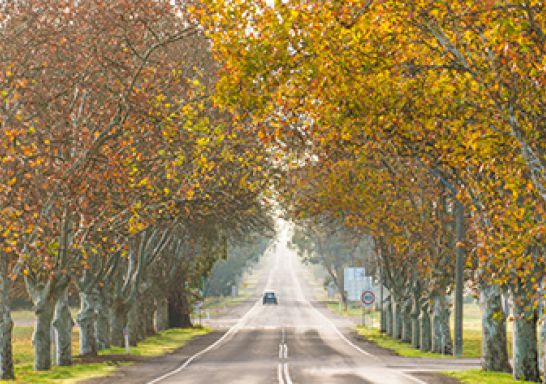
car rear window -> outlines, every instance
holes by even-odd
[[[265,296],[269,298],[274,297],[275,297],[275,294],[272,292],[268,292],[264,294],[266,295]]]

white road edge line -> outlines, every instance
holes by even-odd
[[[300,282],[296,275],[292,264],[292,260],[290,258],[290,271],[298,287],[299,293],[306,303],[309,306],[331,325],[336,334],[350,346],[357,351],[364,355],[374,359],[379,360],[377,356],[371,354],[358,346],[345,337],[333,322],[322,313],[316,308],[308,301],[303,293]],[[419,384],[427,384],[427,383],[409,374],[407,374],[401,371],[395,371],[402,376],[407,378]]]
[[[284,363],[283,366],[285,376],[287,384],[293,384],[292,380],[291,380],[288,368],[288,363]]]
[[[283,351],[284,359],[288,359],[288,347],[285,343],[284,346]]]
[[[296,282],[300,295],[304,298],[305,304],[311,308],[323,318],[332,328],[338,336],[354,349],[360,353],[375,359],[378,359],[378,357],[373,355],[366,351],[362,349],[348,339],[341,332],[334,323],[321,312],[316,308],[306,299],[300,284],[299,280],[295,274],[292,263],[290,259],[290,270],[293,277]]]
[[[156,384],[176,374],[181,372],[183,370],[196,359],[208,352],[214,349],[221,344],[235,333],[240,330],[245,322],[250,315],[258,306],[260,304],[261,298],[259,298],[251,308],[246,312],[244,316],[227,331],[222,337],[212,344],[206,348],[198,352],[190,357],[181,365],[177,368],[158,377],[146,383],[147,384]],[[275,268],[271,269],[268,276],[266,287],[269,286],[274,272],[278,267],[278,254],[277,256]],[[272,248],[275,246],[273,244]]]
[[[278,376],[278,380],[279,384],[284,384],[283,373],[283,365],[284,364],[280,363],[278,365],[278,371],[277,369]]]
[[[235,333],[241,328],[241,324],[245,321],[248,316],[258,305],[259,301],[257,301],[255,305],[233,326],[219,339],[215,342],[206,348],[188,358],[182,365],[175,369],[169,372],[146,383],[147,384],[156,384],[164,380],[169,377],[181,372],[184,369],[196,359],[206,353],[214,349]]]
[[[279,350],[278,355],[280,360],[282,358],[283,350],[283,345],[281,344],[279,344]]]

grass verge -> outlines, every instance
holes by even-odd
[[[444,374],[451,377],[455,378],[459,380],[461,384],[532,384],[528,381],[517,381],[508,373],[489,372],[478,370],[469,370],[467,371],[455,371],[441,372]]]
[[[383,348],[391,350],[398,355],[408,357],[424,357],[445,358],[449,358],[454,356],[421,351],[414,348],[409,344],[395,339],[380,332],[378,328],[361,327],[357,327],[358,333],[363,336],[368,340]],[[473,330],[464,331],[463,352],[463,357],[480,357],[481,351],[481,333]]]
[[[183,346],[195,337],[204,335],[210,332],[208,328],[174,329],[161,332],[144,340],[136,347],[132,347],[129,354],[122,348],[115,347],[100,352],[100,356],[90,362],[78,358],[74,358],[74,365],[67,367],[54,366],[50,371],[37,372],[33,370],[33,356],[31,340],[32,327],[15,327],[14,332],[14,352],[16,381],[0,381],[0,383],[44,384],[51,383],[59,383],[70,384],[97,377],[106,376],[121,366],[131,364],[131,357],[152,357],[167,354]],[[77,351],[78,332],[74,332],[73,339],[73,350]],[[127,356],[120,359],[120,355]]]
[[[391,338],[391,337],[381,333],[378,329],[358,326],[357,329],[358,334],[361,335],[371,342],[382,348],[388,349],[400,356],[409,357],[423,357],[446,358],[452,357],[449,355],[445,355],[429,352],[424,352],[414,348],[410,344]]]
[[[164,355],[173,351],[183,346],[195,337],[204,335],[212,331],[208,328],[204,327],[195,327],[197,328],[179,329],[172,329],[161,332],[156,335],[149,337],[142,341],[135,347],[131,347],[130,352],[131,356],[154,357]],[[126,352],[124,348],[114,347],[99,352],[101,356],[125,354]]]

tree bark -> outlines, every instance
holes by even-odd
[[[514,301],[513,354],[513,377],[517,380],[540,381],[538,362],[537,337],[537,317],[536,313],[525,309],[525,304],[518,303],[517,297]]]
[[[393,302],[393,333],[392,337],[396,339],[401,339],[402,335],[402,307],[399,301],[395,299]]]
[[[387,296],[386,302],[384,306],[385,315],[386,329],[386,334],[392,337],[393,335],[393,312],[392,299],[390,295],[388,298]]]
[[[111,332],[111,344],[115,346],[123,347],[125,346],[124,335],[124,329],[127,325],[128,311],[125,305],[117,305],[112,308],[111,315],[111,322],[110,326]]]
[[[47,370],[51,369],[51,324],[55,307],[55,303],[50,301],[40,306],[35,312],[36,318],[34,332],[32,338],[32,342],[34,349],[34,369],[38,371]]]
[[[9,281],[7,278],[8,272],[7,268],[8,268],[7,258],[4,256],[0,256],[0,379],[5,380],[10,380],[15,378],[14,372],[13,359],[12,342],[13,322],[11,317],[11,313],[9,305]]]
[[[168,299],[163,297],[161,298],[156,298],[155,322],[155,328],[156,332],[160,332],[168,329],[169,321],[169,314]]]
[[[61,298],[56,302],[53,325],[56,331],[55,349],[56,353],[56,362],[58,366],[68,366],[72,364],[72,329],[74,325],[69,309],[66,291]]]
[[[543,371],[543,379],[541,383],[546,384],[546,374],[544,374],[544,371],[546,367],[546,315],[543,314],[540,322],[539,333],[541,346],[541,350],[542,354],[541,355]],[[542,305],[544,311],[544,302]]]
[[[463,301],[464,281],[465,253],[464,244],[466,240],[465,237],[465,212],[464,205],[458,199],[455,202],[456,239],[456,254],[455,277],[455,290],[454,297],[455,301],[454,326],[454,355],[458,357],[462,356],[463,340]]]
[[[95,326],[96,344],[97,350],[101,350],[105,349],[110,348],[110,317],[111,311],[106,298],[103,294],[99,293],[96,298],[95,307]]]
[[[139,308],[138,300],[136,300],[131,307],[128,313],[127,318],[127,326],[129,334],[129,342],[131,346],[136,346],[141,339],[140,330],[140,324],[141,318],[140,320],[141,314]]]
[[[412,339],[412,317],[411,319],[412,304],[411,299],[407,299],[403,302],[402,309],[402,336],[401,338],[403,342],[411,343]]]
[[[180,290],[173,291],[169,297],[169,328],[190,328],[193,326],[191,320],[191,312],[189,304],[186,295],[184,291],[180,289]]]
[[[80,292],[80,311],[77,317],[77,321],[80,329],[80,355],[85,356],[97,356],[97,345],[95,329],[95,316],[96,307],[95,309],[96,295],[91,292]]]
[[[433,310],[432,313],[432,351],[437,353],[448,354],[452,354],[452,346],[449,317],[449,307],[445,295],[434,295],[432,299]]]
[[[380,283],[379,292],[379,300],[380,320],[380,331],[381,333],[385,333],[387,329],[386,318],[385,304],[384,295],[384,288],[382,283]]]
[[[421,318],[420,325],[421,326],[420,333],[420,350],[425,352],[431,351],[432,347],[431,324],[429,309],[429,303],[425,303],[422,305],[420,317]]]
[[[146,337],[151,336],[155,334],[154,319],[155,307],[155,303],[152,297],[148,296],[146,300],[145,307],[146,305],[146,310],[145,314],[146,314],[144,325],[145,323],[145,333]]]
[[[480,305],[482,313],[482,354],[481,361],[483,370],[488,371],[510,372],[510,368],[507,349],[506,318],[502,304],[502,296],[499,286],[481,284],[480,289]]]
[[[419,349],[421,340],[420,339],[420,322],[421,302],[420,298],[415,291],[412,303],[411,320],[411,343],[414,348]]]

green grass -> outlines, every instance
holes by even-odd
[[[460,380],[461,384],[532,384],[528,381],[518,381],[514,379],[509,373],[487,372],[479,370],[469,370],[465,371],[457,371],[441,372],[446,375]]]
[[[167,354],[184,345],[194,337],[204,335],[212,331],[208,328],[204,327],[196,327],[198,328],[180,329],[172,329],[161,332],[142,341],[135,347],[130,347],[130,355],[135,356],[153,357]],[[100,356],[126,354],[125,348],[113,347],[99,352]]]
[[[481,327],[481,313],[478,305],[474,303],[464,305],[463,355],[463,357],[481,357],[482,332]],[[413,357],[417,356],[428,357],[447,357],[439,354],[416,351],[407,344],[399,341],[393,340],[389,336],[381,335],[377,329],[379,326],[379,313],[374,311],[373,318],[374,329],[365,331],[361,327],[358,333],[366,332],[370,334],[366,337],[383,347],[391,349],[396,353],[402,356],[409,356]],[[332,311],[340,315],[360,320],[362,311],[360,307],[356,306],[349,306],[347,312],[336,302],[328,302],[327,307]],[[511,356],[512,344],[512,323],[507,321],[507,344],[509,356]],[[452,328],[453,326],[453,315],[452,317]]]
[[[15,371],[17,379],[14,381],[0,381],[0,382],[5,383],[42,384],[40,383],[62,383],[67,384],[76,383],[90,378],[105,376],[117,369],[122,364],[109,362],[104,363],[82,364],[77,364],[67,367],[54,367],[49,371],[37,372],[32,370],[32,364],[26,364],[17,366]]]
[[[0,381],[0,383],[19,383],[28,384],[51,383],[62,383],[69,384],[96,377],[106,376],[121,365],[126,365],[131,363],[107,360],[109,355],[121,355],[126,353],[125,348],[113,348],[99,352],[105,362],[91,363],[81,363],[76,357],[74,365],[67,367],[60,367],[54,366],[50,371],[38,372],[33,371],[33,352],[31,340],[33,327],[15,327],[13,335],[13,345],[16,379],[15,381]],[[183,346],[194,337],[210,333],[210,328],[194,328],[192,329],[171,329],[145,339],[136,347],[132,347],[129,356],[135,356],[150,357],[163,355]],[[77,329],[73,333],[73,343],[72,347],[75,354],[77,353],[79,346]]]
[[[348,305],[346,312],[344,307],[337,302],[333,301],[329,301],[326,305],[332,311],[342,316],[349,317],[357,319],[362,320],[363,310],[361,306],[357,305]],[[367,321],[372,321],[369,319],[373,319],[374,326],[379,324],[379,311],[371,311],[365,308]]]
[[[368,341],[372,342],[380,347],[388,349],[401,356],[408,357],[425,357],[448,358],[452,356],[428,352],[424,352],[414,348],[410,344],[396,340],[380,332],[377,328],[357,327],[358,334],[364,336]]]

